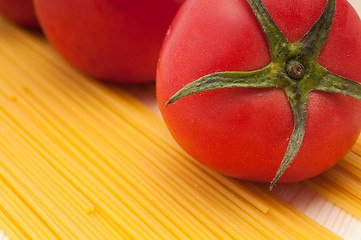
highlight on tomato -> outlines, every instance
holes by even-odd
[[[155,81],[157,60],[163,39],[172,20],[183,0],[66,0],[34,0],[35,9],[42,28],[50,42],[59,53],[69,62],[78,69],[97,79],[116,82],[135,83]]]
[[[174,20],[164,43],[160,57],[157,73],[157,98],[162,115],[170,131],[181,147],[198,161],[228,176],[254,181],[271,182],[270,189],[278,182],[300,181],[318,175],[336,164],[350,149],[358,138],[361,127],[361,79],[360,75],[361,63],[361,21],[356,12],[346,0],[195,0],[187,0]]]

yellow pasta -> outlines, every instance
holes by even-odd
[[[304,182],[306,185],[325,197],[337,205],[341,207],[353,215],[361,219],[361,157],[360,144],[361,140],[360,138],[352,149],[337,165],[321,175]]]
[[[0,229],[4,229],[12,239],[249,239],[340,239],[338,236],[279,199],[261,185],[230,179],[199,164],[182,151],[169,134],[161,118],[116,84],[104,84],[82,75],[67,64],[54,52],[43,37],[28,33],[0,19],[1,34],[0,39],[0,149],[0,195],[5,197],[0,198]]]
[[[3,239],[9,238],[12,239],[29,239],[31,238],[25,234],[27,233],[24,233],[22,228],[21,225],[17,225],[16,221],[12,218],[8,216],[5,215],[4,211],[0,210],[0,225],[2,228],[2,230],[0,232],[0,238]],[[5,234],[4,232],[6,232],[6,236]]]

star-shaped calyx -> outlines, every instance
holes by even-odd
[[[290,43],[273,21],[261,0],[247,0],[253,11],[267,39],[270,49],[271,59],[271,63],[265,67],[259,70],[248,72],[217,72],[202,77],[195,81],[190,83],[185,86],[169,99],[166,106],[182,98],[193,94],[216,89],[241,87],[262,88],[282,88],[286,94],[294,115],[294,128],[288,144],[286,152],[279,168],[270,186],[270,190],[291,163],[297,154],[302,144],[305,133],[307,102],[311,91],[316,90],[343,94],[361,100],[361,84],[334,74],[318,64],[317,59],[327,39],[332,23],[336,5],[335,0],[328,0],[325,8],[321,16],[304,37],[296,43]]]

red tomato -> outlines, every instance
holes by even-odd
[[[0,14],[17,23],[22,26],[33,29],[39,29],[40,27],[36,16],[35,13],[32,0],[0,0]]]
[[[188,0],[184,4],[173,22],[165,40],[160,57],[157,75],[157,96],[161,112],[168,127],[177,142],[193,157],[205,165],[229,176],[256,181],[268,182],[273,179],[285,154],[294,124],[294,114],[282,88],[232,88],[212,90],[185,97],[165,107],[168,100],[180,89],[203,76],[216,72],[235,71],[248,71],[260,69],[269,64],[271,60],[269,45],[252,10],[246,0]],[[358,138],[361,126],[361,105],[358,100],[341,94],[316,91],[311,91],[308,102],[305,135],[302,146],[294,160],[279,181],[286,182],[302,180],[316,175],[331,167],[346,154]],[[327,40],[318,59],[319,64],[334,73],[360,83],[361,55],[361,24],[359,16],[346,0],[337,0],[333,23]],[[263,0],[265,5],[274,21],[290,42],[296,42],[306,34],[322,13],[326,4],[327,0]]]
[[[35,8],[42,27],[49,40],[65,59],[79,69],[97,78],[104,80],[133,83],[138,82],[154,81],[158,56],[161,45],[167,30],[182,1],[176,0],[135,0],[129,1],[119,0],[34,0]]]

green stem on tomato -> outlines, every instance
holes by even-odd
[[[263,88],[272,87],[278,87],[278,78],[275,73],[274,67],[277,67],[271,64],[262,69],[250,72],[218,72],[210,74],[200,78],[192,83],[185,86],[183,88],[170,98],[166,105],[167,106],[172,103],[182,98],[193,94],[202,92],[210,90],[226,88],[245,87]]]
[[[267,88],[271,87],[282,88],[286,94],[294,115],[294,128],[289,141],[284,157],[276,174],[270,185],[270,190],[283,174],[295,158],[301,147],[305,133],[307,104],[310,92],[315,90],[329,92],[340,93],[361,100],[361,84],[357,82],[347,79],[330,72],[318,64],[317,59],[327,39],[333,20],[336,5],[335,0],[328,0],[325,9],[320,17],[305,36],[296,43],[290,43],[274,22],[261,0],[247,0],[253,11],[267,39],[270,49],[271,59],[271,63],[263,69],[249,72],[217,72],[202,77],[195,81],[190,83],[185,86],[169,99],[166,106],[177,101],[182,98],[194,94],[215,89],[240,87],[263,88]]]

